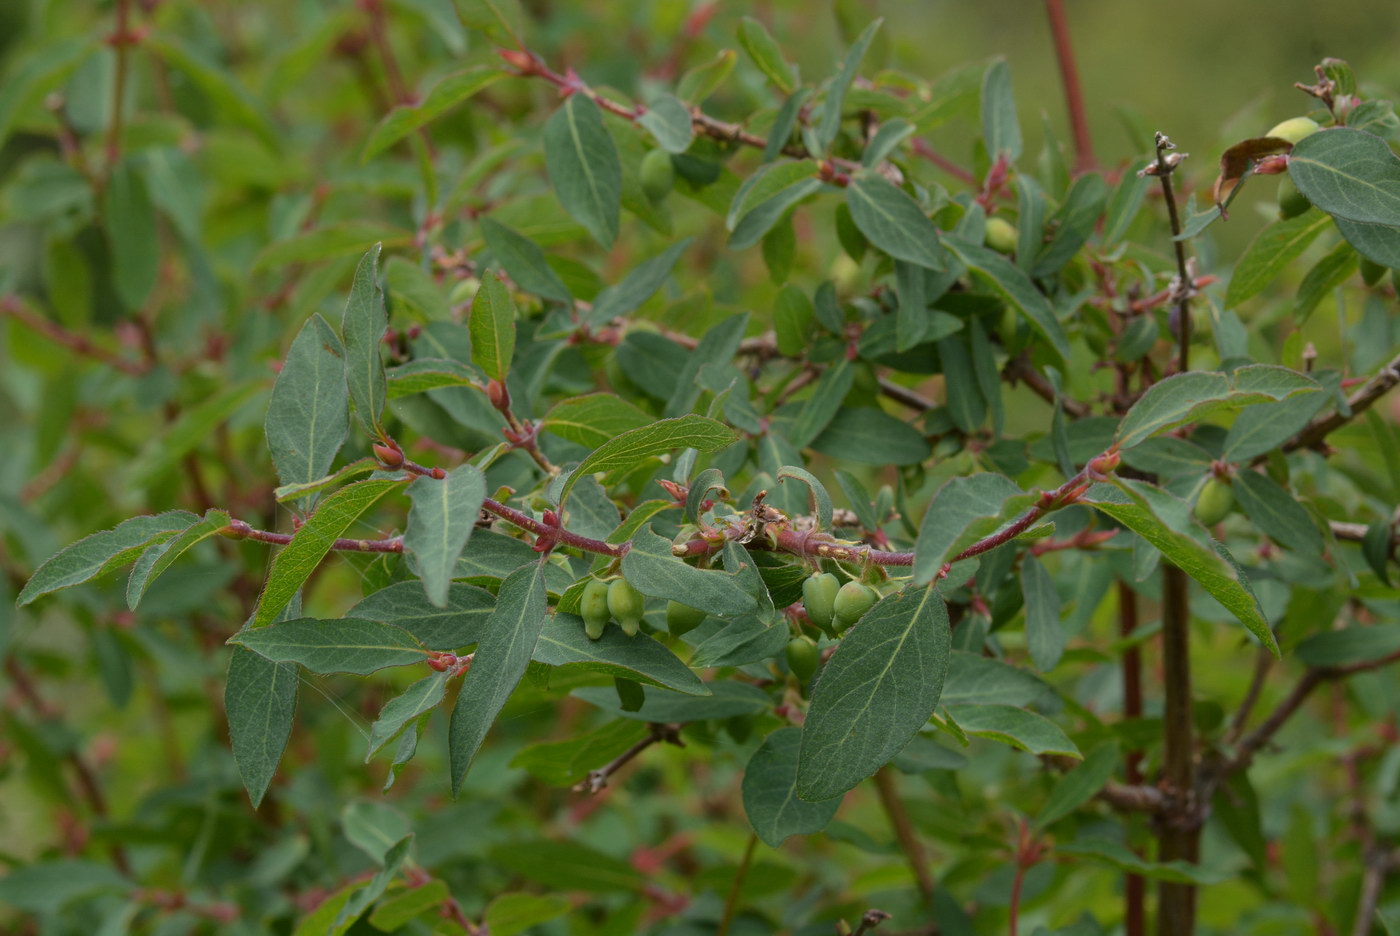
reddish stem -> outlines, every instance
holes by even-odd
[[[1076,150],[1076,171],[1083,172],[1092,169],[1096,164],[1076,62],[1073,51],[1063,0],[1046,0],[1046,8],[1053,38]]]

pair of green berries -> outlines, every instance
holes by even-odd
[[[586,634],[592,640],[600,639],[609,621],[615,618],[626,636],[632,637],[638,633],[645,608],[645,597],[623,578],[616,578],[610,581],[592,579],[585,587],[580,600],[580,614],[584,621]]]
[[[803,583],[803,604],[809,619],[828,635],[837,636],[861,618],[879,599],[879,593],[869,586],[854,580],[841,584],[834,574],[818,572],[812,575]]]

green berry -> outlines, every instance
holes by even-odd
[[[1296,117],[1284,121],[1274,126],[1265,136],[1282,139],[1295,144],[1320,129],[1319,123],[1307,117]]]
[[[790,670],[802,684],[808,683],[816,672],[820,659],[820,651],[813,641],[804,637],[795,637],[788,644],[786,650],[786,657]]]
[[[1278,193],[1279,215],[1281,220],[1287,220],[1302,214],[1311,207],[1311,203],[1299,190],[1290,178],[1284,178],[1280,185]]]
[[[835,616],[848,626],[859,620],[879,599],[879,594],[872,588],[858,581],[851,581],[843,585],[836,596],[834,604]],[[838,630],[843,628],[838,624]]]
[[[608,588],[606,602],[609,611],[618,621],[627,636],[635,636],[638,631],[645,608],[645,598],[622,577],[611,582]]]
[[[816,573],[808,578],[803,585],[804,607],[808,617],[821,630],[830,633],[835,615],[835,600],[840,588],[839,580],[832,573]]]
[[[608,605],[609,583],[593,578],[585,587],[580,600],[580,616],[584,619],[586,632],[591,639],[599,639],[611,617]]]
[[[1360,260],[1360,270],[1364,283],[1368,286],[1375,286],[1384,276],[1387,271],[1386,267],[1363,256]]]
[[[701,624],[707,616],[706,612],[673,600],[667,603],[667,627],[670,634],[675,637],[681,637]]]
[[[990,217],[986,222],[984,236],[984,243],[993,250],[1006,254],[1014,253],[1018,245],[1019,236],[1016,227],[1001,217]]]
[[[670,192],[674,184],[675,173],[670,154],[660,149],[653,149],[644,156],[639,169],[639,176],[643,191],[651,201],[658,202]]]
[[[1223,520],[1233,507],[1235,499],[1230,482],[1213,476],[1201,490],[1194,508],[1196,518],[1205,526],[1212,526]]]

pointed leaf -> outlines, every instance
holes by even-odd
[[[343,488],[326,498],[294,534],[292,540],[273,559],[252,625],[262,627],[272,623],[341,536],[357,521],[362,514],[387,493],[404,485],[402,480],[377,479],[354,483]]]
[[[545,415],[540,424],[541,428],[587,448],[596,449],[621,434],[650,424],[653,418],[633,404],[611,393],[600,392],[565,398],[554,405]]]
[[[1322,387],[1308,376],[1288,368],[1272,365],[1248,365],[1231,373],[1195,372],[1173,375],[1153,385],[1131,408],[1119,426],[1116,438],[1119,448],[1129,448],[1156,434],[1199,419],[1205,415],[1223,409],[1286,399],[1298,394],[1318,392]]]
[[[614,142],[605,127],[597,104],[585,94],[575,93],[568,97],[546,124],[544,131],[544,149],[549,178],[565,210],[589,231],[602,246],[610,248],[618,234],[621,191],[621,165]]]
[[[1320,234],[1331,226],[1331,218],[1322,212],[1308,211],[1295,217],[1274,223],[1263,229],[1252,241],[1234,268],[1225,298],[1225,308],[1233,308],[1262,291],[1290,264],[1305,251]]]
[[[1027,645],[1036,667],[1043,672],[1051,671],[1058,663],[1064,651],[1066,639],[1060,616],[1060,598],[1053,579],[1040,561],[1028,552],[1022,560],[1021,581],[1025,601]]]
[[[272,392],[265,421],[267,443],[281,484],[307,484],[327,475],[345,438],[348,428],[348,395],[345,354],[339,338],[332,327],[318,314],[313,314],[302,327],[289,350]]]
[[[857,75],[862,61],[876,33],[882,24],[883,19],[876,19],[864,29],[853,43],[844,60],[841,69],[828,85],[819,123],[816,130],[819,154],[824,154],[836,137],[840,127],[845,96]]]
[[[387,323],[382,291],[378,283],[378,260],[382,246],[377,244],[366,253],[357,266],[342,321],[345,350],[345,374],[350,396],[362,427],[372,436],[381,436],[380,419],[387,396],[386,378],[380,350]]]
[[[1031,504],[1032,498],[1005,476],[991,472],[948,480],[938,491],[924,513],[916,543],[913,573],[916,584],[931,581],[944,564],[973,542],[994,532]]]
[[[606,288],[598,296],[586,317],[589,323],[599,325],[631,313],[660,289],[669,277],[677,261],[694,239],[687,237],[673,244],[663,252],[643,262],[629,272],[621,282]]]
[[[64,548],[39,566],[21,591],[16,602],[18,606],[25,606],[43,595],[82,583],[135,560],[153,543],[167,541],[199,521],[199,516],[185,511],[175,510],[160,514],[134,517],[120,523],[115,528],[94,533]]]
[[[759,69],[784,95],[791,95],[796,88],[795,69],[784,59],[781,49],[762,23],[750,17],[743,17],[740,22],[737,34],[740,46]]]
[[[1313,133],[1296,144],[1290,153],[1288,167],[1289,175],[1305,197],[1314,205],[1330,215],[1356,222],[1394,226],[1400,226],[1400,161],[1384,139],[1364,131],[1343,127],[1336,127]]]
[[[542,564],[532,563],[513,572],[502,582],[497,604],[462,684],[451,718],[449,733],[450,772],[453,795],[457,795],[488,731],[528,667],[538,637],[544,625],[548,612]]]
[[[514,230],[488,217],[480,220],[481,231],[487,247],[519,288],[531,294],[569,304],[573,300],[569,289],[549,265],[541,248],[533,241]]]
[[[468,323],[471,337],[472,362],[489,377],[503,382],[509,372],[516,342],[515,309],[506,288],[494,271],[487,271],[482,277],[481,285],[473,301]]]
[[[445,606],[436,606],[430,603],[420,582],[405,581],[394,583],[366,597],[349,611],[347,616],[392,624],[409,632],[431,650],[458,650],[480,641],[496,601],[495,596],[483,588],[456,582],[450,585]]]
[[[1044,754],[1057,754],[1080,758],[1082,753],[1054,722],[1028,710],[1008,705],[982,705],[957,705],[948,707],[949,713],[965,734],[998,741],[1038,756]]]
[[[128,580],[127,601],[129,609],[135,610],[150,585],[177,559],[195,545],[217,535],[228,527],[231,521],[230,516],[222,510],[210,509],[201,520],[171,539],[149,546],[137,561]]]
[[[817,678],[803,731],[797,779],[798,796],[815,802],[836,797],[860,783],[899,753],[928,721],[938,703],[948,666],[951,641],[948,614],[942,598],[934,587],[913,587],[886,597],[869,610],[844,638]]]
[[[294,664],[273,662],[243,647],[235,646],[230,657],[224,696],[226,714],[235,762],[254,809],[258,807],[276,771],[292,729],[298,693],[299,674]]]
[[[993,159],[1004,154],[1011,163],[1021,156],[1022,140],[1012,89],[1010,70],[1005,60],[998,60],[987,69],[982,83],[981,108],[983,131],[987,151]]]
[[[734,431],[718,421],[694,414],[664,419],[619,435],[599,447],[583,461],[564,484],[558,500],[562,504],[577,480],[591,473],[630,469],[639,466],[645,459],[679,449],[692,448],[705,453],[717,451],[731,445],[738,437]]]
[[[847,203],[856,226],[872,244],[891,257],[937,271],[946,270],[948,263],[947,255],[940,245],[937,230],[914,199],[873,170],[860,170],[853,175],[847,189]]]
[[[436,84],[417,105],[397,105],[371,131],[361,153],[361,162],[367,161],[422,127],[430,123],[506,75],[502,70],[487,66],[478,66],[447,75]]]
[[[670,153],[683,153],[688,149],[694,137],[690,108],[673,95],[661,94],[652,101],[637,122],[650,132],[662,149]]]
[[[1250,470],[1241,470],[1234,477],[1232,487],[1242,510],[1263,532],[1276,542],[1309,558],[1321,557],[1324,546],[1322,535],[1309,512],[1293,494],[1281,487],[1266,474]]]
[[[710,689],[672,652],[654,639],[640,635],[628,638],[619,628],[609,627],[598,640],[590,640],[585,632],[582,619],[575,614],[555,613],[541,632],[532,657],[535,662],[557,667],[572,667],[577,670],[599,673],[697,696],[710,695]]]
[[[1050,346],[1062,361],[1069,361],[1070,353],[1068,339],[1052,305],[1023,271],[1002,255],[988,248],[952,237],[945,237],[943,244],[975,273],[979,274],[992,289],[1010,304]]]
[[[369,760],[413,721],[436,707],[443,699],[449,672],[445,670],[440,672],[434,672],[414,683],[384,706],[371,729],[365,761]]]
[[[449,586],[458,559],[467,545],[486,496],[486,480],[479,468],[463,463],[440,480],[429,476],[418,477],[407,489],[412,504],[403,538],[404,548],[416,558],[420,577],[430,602],[439,607],[446,607]]]
[[[622,561],[622,571],[628,582],[642,594],[652,597],[678,601],[719,616],[730,616],[756,611],[756,599],[739,585],[735,575],[723,571],[694,568],[672,554],[670,541],[645,528],[638,531]]]
[[[340,673],[367,675],[383,668],[424,662],[430,655],[420,642],[405,630],[380,622],[351,618],[332,620],[302,618],[265,627],[246,628],[229,639],[230,644],[247,648],[275,662],[295,663],[319,674]]]
[[[742,781],[742,798],[748,820],[757,835],[770,847],[778,848],[789,836],[821,832],[835,815],[841,803],[840,797],[817,803],[807,802],[798,798],[796,792],[799,752],[802,740],[802,730],[795,726],[786,726],[771,733],[748,761]]]

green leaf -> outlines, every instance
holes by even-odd
[[[493,271],[488,271],[481,277],[481,285],[472,303],[468,324],[471,337],[471,361],[490,378],[504,382],[510,370],[516,342],[515,309],[507,289]]]
[[[767,163],[777,159],[787,146],[800,116],[804,105],[811,94],[811,89],[807,87],[800,87],[787,98],[776,115],[764,148],[763,161]]]
[[[403,480],[373,479],[348,485],[326,498],[296,531],[291,541],[273,559],[252,625],[256,628],[271,624],[342,535],[375,503],[387,493],[404,485]]]
[[[639,722],[629,719],[616,719],[606,723],[597,729],[582,735],[574,735],[562,741],[537,743],[523,748],[511,759],[510,766],[523,769],[538,780],[553,786],[567,787],[583,781],[591,771],[602,767],[626,751],[649,734],[649,729]]]
[[[1313,133],[1296,144],[1289,155],[1289,175],[1302,193],[1314,206],[1335,217],[1362,223],[1400,226],[1400,161],[1382,138],[1363,131],[1344,127],[1336,127]]]
[[[129,311],[134,314],[141,312],[157,281],[160,258],[155,209],[143,177],[129,161],[124,161],[114,171],[105,188],[103,216],[111,257],[112,279],[118,296]]]
[[[137,516],[124,521],[112,529],[94,533],[64,548],[39,566],[19,594],[16,604],[22,607],[51,592],[77,585],[134,561],[151,545],[171,539],[201,520],[197,515],[176,509],[156,515]]]
[[[449,674],[446,670],[439,672],[434,672],[412,684],[404,692],[387,703],[372,726],[365,758],[366,764],[382,748],[400,734],[406,726],[438,705],[443,699]]]
[[[710,689],[672,652],[654,639],[642,635],[627,637],[620,628],[608,627],[597,641],[586,636],[582,619],[575,614],[555,613],[541,632],[532,657],[535,662],[557,667],[572,667],[576,670],[599,673],[697,696],[710,695]]]
[[[1358,251],[1346,242],[1338,244],[1311,268],[1299,286],[1293,314],[1300,327],[1308,319],[1319,303],[1352,276],[1359,266]]]
[[[687,237],[673,244],[661,253],[639,264],[620,282],[604,289],[597,297],[586,318],[589,324],[601,325],[631,313],[657,292],[669,277],[677,261],[694,239]]]
[[[1049,672],[1057,665],[1065,649],[1066,637],[1060,618],[1061,601],[1054,580],[1041,562],[1028,552],[1022,559],[1021,582],[1025,604],[1027,645],[1036,667],[1043,672]]]
[[[595,449],[621,434],[650,424],[653,418],[633,404],[611,393],[599,392],[566,398],[553,406],[540,421],[541,428],[583,446]]]
[[[786,433],[792,444],[799,449],[809,446],[832,421],[854,384],[855,376],[854,367],[844,357],[826,369],[816,383],[812,393],[799,403],[796,416]]]
[[[224,694],[225,709],[234,758],[253,807],[258,807],[276,771],[292,730],[298,694],[299,672],[293,664],[275,662],[242,647],[234,646],[230,658]]]
[[[1278,657],[1280,653],[1269,624],[1243,573],[1193,516],[1190,506],[1170,493],[1142,482],[1121,479],[1113,486],[1098,483],[1080,501],[1100,510],[1139,535],[1190,576],[1237,618],[1267,648]]]
[[[295,663],[319,674],[340,673],[367,675],[383,668],[421,663],[428,658],[428,652],[419,641],[406,631],[394,626],[374,621],[351,618],[332,620],[302,618],[264,627],[246,628],[228,639],[230,644],[244,647],[278,663]]]
[[[276,151],[280,146],[282,138],[264,111],[259,99],[252,94],[226,69],[218,63],[207,58],[203,48],[183,41],[168,33],[157,33],[143,38],[143,46],[169,66],[185,74],[191,82],[226,119],[250,129],[269,149]]]
[[[1388,657],[1400,650],[1400,624],[1380,624],[1372,626],[1356,626],[1314,634],[1301,641],[1296,648],[1296,656],[1304,665],[1320,667],[1344,666],[1371,663]]]
[[[928,721],[938,702],[949,663],[950,627],[944,600],[933,587],[913,587],[886,597],[869,610],[844,638],[817,678],[803,731],[797,779],[798,796],[816,802],[836,797],[860,783],[899,753]]]
[[[873,170],[862,169],[853,174],[846,190],[846,199],[855,225],[873,245],[891,257],[937,271],[947,270],[948,256],[940,245],[937,229],[914,199]]]
[[[565,303],[572,303],[572,296],[568,288],[546,261],[544,253],[535,242],[487,216],[480,220],[480,228],[487,247],[500,263],[515,284],[528,293]]]
[[[1232,308],[1259,293],[1311,245],[1318,235],[1330,226],[1331,218],[1321,212],[1309,211],[1290,219],[1276,222],[1260,232],[1253,240],[1235,267],[1225,298],[1225,308]]]
[[[1320,385],[1305,374],[1275,365],[1248,365],[1229,374],[1213,372],[1192,372],[1174,375],[1154,384],[1131,408],[1119,426],[1115,439],[1120,448],[1129,448],[1156,434],[1199,419],[1208,414],[1223,409],[1285,399],[1300,394],[1321,391]]]
[[[177,467],[185,456],[210,440],[216,428],[263,390],[263,385],[258,382],[230,383],[198,403],[183,410],[175,422],[164,427],[160,433],[151,433],[151,442],[126,466],[130,484],[140,487],[148,486],[161,479],[164,473]]]
[[[1009,67],[1005,60],[999,59],[987,68],[983,79],[981,95],[981,113],[984,138],[987,152],[994,159],[1003,154],[1013,163],[1022,153],[1022,137],[1017,117]]]
[[[732,249],[745,249],[760,241],[784,216],[789,209],[810,195],[820,190],[822,186],[821,180],[806,172],[797,180],[776,191],[773,195],[763,200],[740,216],[726,245]]]
[[[1039,336],[1047,342],[1063,363],[1071,358],[1068,340],[1051,304],[1023,271],[1002,255],[988,248],[952,237],[944,237],[943,244],[1019,313]]]
[[[690,109],[674,95],[660,94],[651,102],[637,122],[644,128],[649,131],[662,149],[672,154],[685,152],[693,142],[694,134]]]
[[[318,314],[313,314],[302,327],[289,350],[272,392],[264,425],[267,442],[280,481],[283,485],[310,483],[326,475],[344,441],[348,427],[348,393],[345,375],[345,352],[333,328]]]
[[[484,388],[484,375],[476,368],[451,359],[429,358],[418,358],[386,370],[388,399],[393,399],[434,390],[455,387],[467,387]]]
[[[436,913],[440,907],[451,895],[447,882],[434,878],[423,884],[408,888],[379,903],[369,917],[370,925],[383,932],[393,932],[401,929],[417,918],[429,913]]]
[[[1084,761],[1068,772],[1056,783],[1034,824],[1039,828],[1045,828],[1069,814],[1094,798],[1112,776],[1118,765],[1120,753],[1117,743],[1110,742],[1099,745],[1088,754]]]
[[[591,473],[631,469],[640,465],[645,459],[679,449],[692,448],[707,453],[724,449],[736,440],[738,433],[715,420],[694,414],[689,414],[678,418],[663,419],[621,434],[600,446],[583,461],[564,484],[558,500],[562,504],[577,480]]]
[[[1360,223],[1334,218],[1337,227],[1345,239],[1355,250],[1374,262],[1389,268],[1400,268],[1400,227]]]
[[[571,694],[599,708],[621,717],[644,722],[671,723],[684,723],[756,714],[771,707],[771,701],[764,691],[750,684],[723,681],[708,684],[713,693],[709,696],[701,697],[660,689],[648,689],[643,707],[635,712],[624,712],[613,686],[599,686],[576,689]]]
[[[793,478],[804,482],[809,490],[809,509],[815,518],[817,530],[831,530],[834,510],[830,496],[825,487],[816,476],[801,468],[794,466],[784,466],[778,471],[777,480],[782,484],[786,478]]]
[[[996,703],[1017,706],[1029,705],[1054,692],[1045,682],[1029,671],[974,653],[954,650],[941,699],[945,705],[970,702],[981,703]]]
[[[0,144],[7,140],[16,120],[49,91],[59,86],[67,76],[99,48],[97,35],[77,35],[50,40],[27,48],[23,53],[17,48],[10,50],[4,81],[0,85]]]
[[[1055,723],[1037,714],[1015,706],[996,704],[962,704],[948,706],[949,713],[965,734],[994,740],[1038,756],[1044,754],[1059,754],[1078,758],[1082,756],[1074,744]]]
[[[757,835],[770,847],[777,848],[790,836],[820,832],[837,813],[841,801],[838,797],[814,804],[798,799],[796,793],[799,753],[802,741],[802,730],[795,726],[785,726],[771,733],[749,759],[742,781],[742,799],[749,822]]]
[[[922,584],[931,581],[945,563],[975,541],[994,532],[1031,504],[1032,498],[1007,477],[991,472],[964,477],[952,478],[941,486],[925,511],[916,543],[913,571],[914,582]]]
[[[20,864],[10,869],[0,881],[0,900],[7,908],[54,918],[68,903],[109,892],[114,896],[131,890],[132,882],[115,868],[107,864],[73,859],[59,859]]]
[[[230,525],[231,518],[224,510],[210,509],[199,522],[189,527],[174,537],[148,546],[137,561],[129,578],[126,595],[128,608],[134,611],[149,587],[174,561],[194,546],[220,533]]]
[[[851,462],[873,465],[917,465],[930,455],[930,446],[927,439],[909,424],[877,408],[863,407],[843,407],[831,420],[821,434],[812,442],[811,447],[818,452]]]
[[[1107,186],[1102,176],[1095,172],[1087,172],[1077,177],[1062,206],[1052,220],[1051,227],[1055,232],[1053,238],[1040,252],[1029,272],[1033,278],[1040,279],[1052,276],[1068,264],[1090,238],[1103,212],[1107,196]]]
[[[957,429],[967,435],[976,432],[986,420],[987,408],[975,373],[969,346],[962,335],[955,334],[940,339],[936,342],[940,362],[944,376],[947,414]]]
[[[465,27],[482,31],[494,43],[522,46],[520,24],[523,20],[523,14],[514,0],[452,0],[458,15]]]
[[[824,155],[839,132],[845,96],[858,73],[860,65],[876,33],[884,21],[877,18],[866,26],[849,49],[840,70],[828,86],[816,132],[818,151],[816,155]]]
[[[1133,851],[1119,842],[1095,838],[1082,838],[1071,842],[1056,845],[1055,851],[1060,854],[1081,857],[1107,864],[1124,872],[1156,880],[1188,884],[1205,885],[1215,884],[1227,879],[1229,875],[1209,871],[1198,866],[1181,860],[1159,863],[1145,861]]]
[[[797,87],[796,68],[786,61],[779,46],[761,22],[750,17],[743,17],[740,22],[737,33],[739,44],[755,65],[784,95],[791,95]]]
[[[1251,470],[1241,470],[1234,477],[1232,487],[1243,511],[1263,532],[1276,542],[1309,558],[1320,557],[1324,547],[1322,535],[1312,517],[1295,496],[1281,487],[1265,474]]]
[[[694,568],[672,554],[670,541],[645,528],[636,533],[622,562],[622,571],[628,582],[641,593],[650,597],[674,600],[719,616],[731,616],[753,612],[758,607],[755,598],[740,586],[735,575],[723,571]]]
[[[446,605],[440,607],[430,603],[419,581],[403,581],[392,584],[369,595],[351,609],[347,616],[392,624],[407,631],[431,650],[457,650],[478,642],[484,633],[496,600],[490,592],[476,586],[454,582],[449,586]]]
[[[614,144],[605,127],[597,104],[585,94],[575,93],[570,95],[547,122],[544,131],[544,148],[548,175],[564,209],[588,231],[603,247],[611,247],[618,234],[621,191],[621,164]]]
[[[486,908],[482,927],[493,936],[516,936],[542,924],[558,918],[569,912],[573,905],[567,897],[559,895],[543,895],[520,893],[506,893],[495,897]]]
[[[1241,463],[1273,450],[1304,428],[1332,396],[1327,393],[1306,393],[1281,401],[1252,405],[1240,413],[1231,426],[1226,436],[1221,457],[1227,461]]]
[[[506,76],[505,72],[493,67],[477,66],[448,75],[438,82],[418,105],[397,105],[371,131],[361,153],[361,162],[367,161],[417,130],[435,120],[487,87]]]
[[[357,416],[366,432],[373,436],[383,436],[380,419],[387,396],[386,376],[380,349],[387,326],[387,318],[377,273],[381,245],[375,245],[362,258],[356,268],[349,299],[344,311],[342,322],[345,352],[345,377]]]
[[[259,270],[296,263],[311,263],[362,254],[376,244],[394,246],[410,246],[413,241],[413,233],[377,221],[359,220],[348,220],[297,234],[274,242],[259,252],[252,262],[253,270]]]
[[[644,890],[648,879],[625,861],[594,849],[577,841],[564,840],[536,841],[512,841],[493,848],[489,855],[491,865],[549,888],[594,893],[632,892]]]
[[[340,486],[349,479],[378,470],[378,461],[374,458],[366,457],[347,464],[331,474],[306,483],[281,485],[274,490],[274,496],[279,503],[283,503]]]
[[[407,489],[412,505],[403,537],[404,549],[415,557],[424,589],[431,603],[439,607],[446,607],[449,587],[459,557],[467,545],[486,495],[486,479],[478,467],[463,463],[440,480],[429,476],[418,477]]]
[[[548,614],[542,564],[535,563],[515,570],[502,582],[497,604],[465,677],[451,719],[449,733],[450,772],[453,796],[457,795],[488,731],[528,667],[536,642]]]
[[[724,83],[732,71],[737,57],[732,49],[721,49],[713,59],[692,68],[682,75],[677,85],[677,97],[698,106]]]

